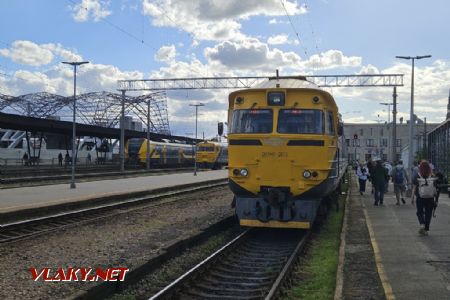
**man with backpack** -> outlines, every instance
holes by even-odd
[[[433,209],[435,205],[435,197],[437,193],[436,184],[436,177],[432,177],[431,167],[427,161],[422,161],[419,166],[419,170],[412,180],[413,186],[412,203],[414,203],[414,196],[416,199],[417,216],[419,221],[420,226],[419,233],[422,235],[428,235],[432,214]]]
[[[394,184],[394,192],[397,200],[396,205],[400,205],[400,198],[402,202],[404,205],[406,202],[404,199],[404,194],[406,190],[407,182],[408,184],[409,180],[406,170],[404,169],[403,162],[400,160],[396,166],[392,169],[390,175]]]

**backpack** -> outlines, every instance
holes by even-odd
[[[403,184],[404,180],[403,171],[403,169],[400,169],[396,168],[394,176],[394,183],[397,184]]]
[[[417,179],[418,181],[418,191],[420,198],[433,198],[436,194],[436,189],[434,185],[436,178],[434,177],[423,178],[419,172],[418,174],[419,178]]]

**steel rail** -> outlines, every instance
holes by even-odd
[[[214,181],[205,182],[188,187],[185,186],[176,190],[168,191],[146,196],[120,200],[105,204],[58,213],[47,216],[33,218],[2,224],[0,224],[0,244],[9,242],[59,230],[76,224],[85,223],[123,213],[126,211],[114,212],[112,210],[127,208],[131,209],[135,208],[139,210],[138,206],[148,202],[150,203],[165,198],[215,187],[223,186],[227,184],[227,180],[212,180]],[[169,202],[165,202],[161,204],[166,204]]]
[[[187,297],[203,299],[272,299],[277,296],[283,283],[290,272],[299,254],[304,247],[309,237],[309,231],[302,235],[300,231],[285,232],[287,231],[256,231],[259,229],[252,229],[244,232],[186,272],[148,300],[180,298]],[[239,257],[242,261],[235,261]]]

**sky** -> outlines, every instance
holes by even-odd
[[[273,0],[60,0],[0,0],[0,93],[13,96],[46,91],[69,97],[73,92],[73,68],[60,62],[86,60],[91,63],[79,67],[77,74],[77,93],[104,91],[116,92],[118,79],[134,79],[227,76],[272,76],[278,68],[281,75],[404,74],[404,86],[398,88],[398,117],[409,118],[411,71],[411,61],[396,59],[395,56],[433,55],[415,62],[415,112],[422,120],[425,116],[428,122],[442,122],[446,116],[450,85],[450,1],[444,0],[421,1],[413,0],[319,0],[313,1]],[[230,90],[190,91],[167,92],[170,125],[172,133],[178,135],[192,135],[195,130],[195,110],[189,105],[201,102],[206,105],[199,110],[199,133],[204,132],[207,137],[216,135],[217,121],[227,121],[227,96]],[[387,107],[378,103],[392,101],[392,88],[383,87],[367,88],[327,88],[334,97],[346,123],[371,122],[383,122],[388,120]]]

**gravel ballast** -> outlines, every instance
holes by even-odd
[[[168,246],[178,241],[198,233],[212,224],[232,215],[233,211],[230,206],[232,194],[227,187],[219,187],[171,198],[178,200],[121,214],[91,223],[72,227],[53,233],[32,238],[5,245],[0,245],[0,266],[1,270],[0,283],[0,299],[9,299],[29,298],[38,299],[56,299],[69,297],[89,288],[96,283],[88,282],[44,282],[43,280],[33,281],[30,270],[31,266],[39,269],[47,267],[55,271],[59,268],[80,267],[102,268],[113,267],[127,267],[131,269],[158,255]]]

